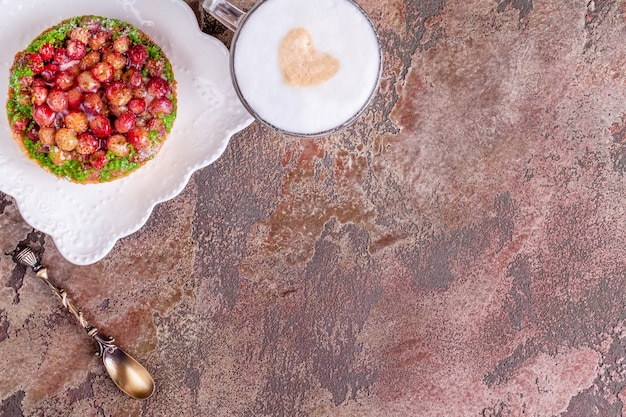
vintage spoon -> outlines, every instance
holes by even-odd
[[[151,396],[154,391],[154,380],[148,371],[136,360],[114,344],[114,339],[110,337],[106,339],[99,335],[98,329],[90,325],[84,317],[81,311],[77,309],[69,299],[66,292],[49,281],[47,270],[44,266],[40,264],[33,250],[27,246],[20,245],[10,254],[14,262],[31,268],[37,277],[43,280],[57,297],[61,299],[63,306],[77,318],[81,326],[86,330],[88,335],[94,338],[98,344],[97,356],[102,358],[104,366],[114,383],[124,392],[130,396],[139,399],[145,399]]]

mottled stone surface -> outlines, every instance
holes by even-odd
[[[81,268],[63,260],[50,238],[25,225],[12,198],[0,193],[0,248],[7,249],[22,241],[36,246],[59,284],[65,287],[90,320],[153,371],[158,391],[143,403],[121,395],[92,354],[94,345],[40,282],[6,257],[0,257],[0,416],[493,416],[621,416],[626,398],[626,208],[626,6],[622,1],[442,0],[359,0],[379,30],[386,63],[381,88],[372,106],[352,128],[317,140],[283,137],[255,123],[234,137],[219,161],[195,174],[181,195],[158,206],[143,229],[119,241],[105,260]],[[228,44],[232,36],[191,2],[203,29]],[[236,2],[246,9],[252,0]]]

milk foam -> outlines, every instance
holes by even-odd
[[[355,4],[347,0],[265,0],[250,14],[238,34],[233,55],[233,66],[239,88],[244,99],[264,121],[278,128],[298,134],[307,135],[323,132],[343,124],[359,112],[370,97],[377,85],[381,59],[376,35],[369,21]],[[306,29],[311,35],[314,48],[339,60],[339,69],[331,78],[317,85],[303,87],[291,85],[285,81],[279,65],[279,48],[287,33],[298,27]]]

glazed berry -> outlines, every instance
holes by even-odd
[[[90,71],[83,71],[77,76],[77,80],[78,86],[83,92],[95,92],[99,89],[101,84],[95,79]]]
[[[67,63],[71,60],[67,54],[67,52],[66,48],[60,47],[55,50],[54,59],[54,60],[57,64],[62,65]]]
[[[46,102],[52,111],[57,112],[62,112],[68,109],[68,102],[67,93],[61,90],[55,89],[49,92]]]
[[[44,68],[40,75],[47,82],[52,82],[55,78],[59,71],[59,65],[58,65],[54,63],[49,63],[44,66]]]
[[[32,89],[32,101],[35,106],[39,106],[45,103],[47,99],[48,95],[48,89],[44,86],[33,86]]]
[[[77,27],[73,29],[72,30],[69,35],[70,40],[76,40],[81,42],[86,45],[89,41],[90,37],[88,30],[82,27]]]
[[[148,108],[148,110],[152,115],[157,116],[170,115],[173,111],[173,104],[171,100],[166,97],[161,97],[153,99]]]
[[[147,85],[147,92],[155,97],[161,97],[167,95],[170,91],[170,87],[168,82],[162,78],[152,78]]]
[[[132,89],[132,91],[133,97],[140,98],[145,98],[147,95],[147,90],[146,86],[142,84],[137,88]]]
[[[107,40],[107,35],[103,32],[98,32],[94,34],[93,34],[89,41],[89,44],[92,50],[99,50],[105,44]]]
[[[166,127],[162,120],[161,120],[157,118],[154,118],[150,119],[146,126],[149,132],[152,131],[156,132],[158,137],[161,138],[165,136],[166,134]]]
[[[148,76],[153,78],[158,77],[162,77],[164,72],[165,65],[163,60],[148,59],[145,65],[145,68],[147,71]]]
[[[89,126],[94,135],[99,138],[104,138],[110,135],[112,131],[111,125],[109,120],[107,117],[100,115],[96,115],[89,121]]]
[[[52,146],[56,144],[55,139],[56,129],[53,127],[42,127],[39,129],[38,136],[41,143],[48,146]]]
[[[100,114],[103,110],[103,103],[101,97],[96,93],[86,93],[84,97],[83,105],[85,112],[91,115],[95,115]]]
[[[145,127],[137,126],[128,132],[127,139],[128,143],[132,145],[135,149],[139,150],[144,149],[150,147],[150,142],[148,132]]]
[[[19,82],[20,86],[22,89],[26,89],[31,86],[32,86],[35,79],[34,78],[34,77],[27,75],[20,77]]]
[[[14,121],[12,125],[12,129],[15,133],[19,134],[23,133],[22,132],[26,127],[29,123],[28,119],[21,118],[15,121]]]
[[[108,85],[105,91],[106,96],[110,103],[117,106],[123,106],[127,104],[132,98],[132,94],[131,89],[127,87],[120,81],[115,81]]]
[[[90,162],[94,169],[99,170],[103,169],[107,164],[108,160],[106,156],[106,152],[103,150],[96,150],[90,157]]]
[[[29,68],[34,74],[38,74],[42,72],[44,68],[44,63],[42,58],[40,54],[35,52],[30,52],[25,55],[26,62]]]
[[[58,73],[56,77],[55,82],[56,87],[63,90],[67,90],[68,89],[74,85],[75,77],[71,74],[69,70],[65,70]]]
[[[126,111],[119,116],[116,120],[114,124],[116,131],[120,133],[126,133],[135,127],[136,121],[136,117],[131,111]]]
[[[83,96],[81,92],[78,88],[74,88],[67,91],[68,101],[68,108],[71,109],[75,110],[79,109],[83,102]]]
[[[33,112],[33,118],[36,123],[41,127],[46,127],[51,126],[54,122],[55,118],[55,114],[53,110],[46,104],[42,104],[41,106],[36,106]]]
[[[69,128],[78,134],[85,132],[88,129],[89,123],[87,115],[81,111],[74,110],[67,113],[64,118],[65,127]]]
[[[78,135],[78,143],[76,147],[77,152],[82,155],[89,155],[94,153],[98,148],[99,144],[99,140],[92,133],[85,132]]]
[[[119,53],[115,52],[109,52],[103,54],[103,61],[108,63],[112,65],[115,70],[120,70],[124,68],[126,64],[127,60],[125,56]]]
[[[51,61],[53,58],[55,49],[53,45],[48,42],[41,46],[39,53],[40,55],[44,61]]]
[[[67,46],[67,53],[68,57],[72,60],[79,60],[83,58],[86,54],[86,45],[82,41],[78,40],[71,40]]]
[[[78,143],[78,139],[75,132],[68,128],[62,128],[56,131],[55,137],[55,141],[57,146],[61,149],[68,152],[74,150]]]
[[[90,51],[90,52],[86,54],[84,58],[82,58],[79,64],[79,68],[83,71],[89,69],[99,62],[101,61],[101,56],[99,52],[97,51]]]
[[[83,26],[89,31],[91,35],[94,35],[98,33],[102,29],[101,22],[95,17],[88,17],[83,21],[84,25]]]
[[[128,154],[130,150],[128,146],[128,143],[125,136],[121,134],[116,134],[111,136],[107,139],[107,143],[106,145],[108,150],[114,154],[118,156],[124,157]]]
[[[113,43],[113,49],[117,52],[121,54],[122,54],[126,53],[129,49],[130,45],[130,41],[129,37],[124,35],[125,36],[119,36]]]
[[[133,98],[128,102],[127,107],[131,112],[137,115],[141,114],[142,113],[146,110],[146,103],[144,99],[142,98]]]
[[[147,57],[147,49],[143,44],[139,44],[132,47],[128,50],[128,55],[130,59],[133,64],[142,64],[146,61]]]
[[[27,137],[33,141],[37,141],[39,139],[38,136],[38,132],[39,128],[37,127],[32,127],[29,129],[27,129],[25,133],[26,137]]]
[[[114,68],[110,63],[106,62],[97,62],[91,69],[91,73],[94,79],[101,83],[105,83],[110,82],[113,78],[114,72]]]
[[[122,80],[130,87],[134,89],[137,88],[143,84],[143,78],[141,72],[133,68],[132,68],[123,73]]]

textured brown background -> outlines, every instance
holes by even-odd
[[[39,249],[53,274],[102,332],[115,334],[120,345],[140,359],[155,375],[158,391],[144,403],[121,396],[93,354],[94,345],[42,284],[5,256],[0,257],[0,417],[44,416],[621,416],[626,396],[626,261],[626,206],[626,6],[622,1],[522,0],[359,0],[379,30],[386,64],[380,91],[372,106],[351,129],[317,140],[282,137],[255,123],[234,137],[222,158],[194,175],[181,195],[158,206],[142,230],[118,242],[107,258],[91,266],[72,266],[59,255],[50,238],[25,225],[12,198],[0,193],[0,249],[26,240]],[[231,36],[190,1],[204,30],[228,44]],[[249,8],[252,0],[235,2]]]

